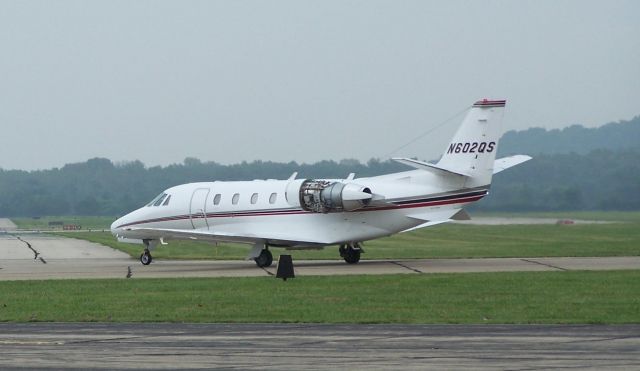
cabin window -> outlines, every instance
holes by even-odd
[[[162,206],[166,206],[168,205],[171,198],[171,195],[167,195],[169,196],[167,197],[162,205]]]
[[[275,192],[271,194],[269,198],[269,202],[270,204],[274,204],[276,202],[277,198],[277,192],[276,194]]]
[[[221,194],[216,194],[214,197],[213,201],[214,205],[219,205],[221,200]]]
[[[235,193],[232,198],[232,203],[233,205],[237,205],[239,200],[240,195],[238,194],[240,193]]]
[[[251,197],[251,204],[256,204],[256,203],[258,199],[258,193],[253,193]]]

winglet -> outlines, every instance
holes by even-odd
[[[295,180],[298,174],[298,172],[293,172],[291,176],[287,179],[290,180],[288,181]]]

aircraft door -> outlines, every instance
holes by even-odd
[[[191,223],[194,229],[204,228],[209,230],[209,227],[206,215],[206,210],[207,200],[210,193],[210,188],[199,188],[193,191],[190,203],[190,217]]]

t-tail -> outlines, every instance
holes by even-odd
[[[405,158],[393,159],[414,167],[430,171],[445,177],[464,177],[464,188],[472,188],[490,185],[493,174],[526,161],[532,157],[521,155],[512,156],[496,160],[496,155],[499,140],[502,134],[502,121],[506,100],[492,100],[484,99],[474,103],[468,112],[462,123],[440,159],[436,164],[432,164]]]

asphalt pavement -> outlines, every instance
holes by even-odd
[[[0,369],[34,368],[43,369],[223,369],[308,370],[358,369],[377,370],[508,369],[513,370],[566,369],[623,370],[640,369],[640,325],[605,326],[535,325],[333,325],[311,324],[192,324],[39,323],[35,324],[0,324]]]

